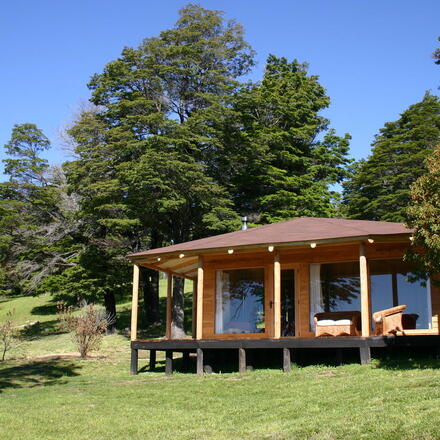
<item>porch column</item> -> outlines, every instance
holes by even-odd
[[[166,337],[167,339],[171,339],[172,312],[172,288],[173,280],[172,282],[173,277],[171,273],[167,272],[167,287],[166,308]]]
[[[274,309],[274,338],[281,338],[281,277],[280,260],[280,256],[279,251],[276,251],[274,257],[274,293],[273,291],[274,299],[273,303]]]
[[[203,257],[199,256],[198,262],[197,283],[197,307],[196,312],[197,316],[196,323],[196,339],[202,339],[203,333],[203,290],[204,278]]]
[[[192,338],[194,339],[196,338],[197,318],[197,280],[193,278],[193,294],[192,299],[193,297],[192,308]]]
[[[371,335],[371,309],[370,294],[367,261],[365,251],[365,247],[364,243],[360,243],[359,250],[360,276],[361,309],[362,335],[363,337],[367,337]]]
[[[138,307],[139,285],[139,266],[136,264],[134,264],[133,269],[133,276],[132,295],[132,299],[131,322],[131,341],[135,341],[137,338],[138,311]]]

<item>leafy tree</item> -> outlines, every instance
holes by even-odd
[[[146,39],[138,48],[125,48],[120,58],[106,65],[103,72],[94,76],[91,81],[92,101],[100,109],[93,113],[84,113],[69,132],[75,140],[78,159],[66,166],[72,191],[80,193],[82,217],[95,244],[106,253],[118,247],[122,254],[139,249],[184,241],[213,232],[222,232],[229,229],[237,217],[229,207],[225,193],[206,173],[203,155],[205,137],[199,135],[203,128],[193,131],[191,120],[201,120],[200,114],[208,111],[213,106],[221,106],[233,93],[238,77],[248,72],[253,63],[251,49],[243,39],[241,26],[231,21],[225,23],[219,11],[211,11],[191,4],[180,10],[180,17],[174,28],[160,33],[158,37]],[[144,286],[157,296],[159,279],[148,272]],[[114,285],[109,285],[109,291],[114,291]]]
[[[386,123],[375,139],[370,157],[357,163],[355,167],[352,179],[344,184],[344,198],[346,214],[349,218],[373,220],[394,221],[404,221],[406,209],[410,202],[410,187],[416,179],[426,172],[425,158],[440,141],[440,98],[427,93],[421,102],[411,106],[403,112],[397,121]]]
[[[440,144],[429,156],[426,161],[426,165],[427,171],[414,182],[411,187],[411,203],[408,209],[408,213],[407,226],[414,229],[412,245],[413,250],[409,255],[410,259],[416,262],[421,269],[427,274],[432,275],[440,273]],[[422,251],[417,250],[419,247]]]
[[[338,137],[333,130],[328,130],[329,121],[319,114],[331,101],[318,81],[318,77],[307,73],[307,65],[269,55],[262,83],[250,85],[237,93],[234,108],[234,113],[230,113],[229,128],[223,131],[223,144],[227,146],[223,155],[217,155],[213,169],[217,171],[217,178],[227,186],[232,194],[236,208],[240,212],[251,216],[255,221],[263,223],[274,222],[300,216],[331,216],[336,213],[331,201],[335,195],[328,187],[339,182],[347,175],[346,166],[349,162],[347,155],[350,136]]]
[[[62,171],[55,167],[49,167],[48,162],[40,157],[40,153],[51,147],[47,138],[34,124],[23,124],[13,127],[11,139],[6,146],[6,152],[10,157],[4,160],[6,173],[10,176],[9,180],[0,184],[0,262],[1,266],[0,275],[1,290],[6,293],[38,294],[46,291],[44,287],[50,277],[75,264],[73,260],[78,253],[80,247],[77,242],[78,223],[76,217],[78,205],[76,195],[67,195],[65,177]]]

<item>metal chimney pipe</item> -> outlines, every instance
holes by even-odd
[[[241,230],[246,230],[248,229],[247,222],[247,216],[243,216],[241,219],[242,221],[242,225]]]

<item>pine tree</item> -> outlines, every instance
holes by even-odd
[[[225,191],[208,175],[202,158],[205,138],[192,130],[193,125],[189,120],[199,120],[200,114],[226,101],[238,84],[236,79],[247,72],[253,63],[252,50],[243,39],[241,26],[231,21],[225,23],[220,12],[207,10],[191,4],[180,10],[180,17],[174,28],[160,33],[158,37],[147,39],[137,48],[125,48],[120,58],[106,65],[103,72],[94,76],[90,83],[93,103],[99,107],[99,111],[83,115],[69,132],[75,141],[78,159],[66,166],[72,190],[80,193],[82,214],[93,235],[95,244],[109,252],[117,249],[120,254],[170,243],[176,243],[212,233],[226,231],[237,224],[237,217],[230,207]],[[158,279],[147,273],[148,281],[143,284],[157,292]]]
[[[229,129],[223,131],[222,143],[227,146],[222,156],[216,156],[219,162],[212,167],[218,171],[218,180],[224,183],[232,193],[236,210],[251,217],[255,221],[261,223],[274,222],[300,216],[333,216],[335,212],[332,200],[335,195],[328,187],[339,182],[346,176],[347,155],[350,136],[338,137],[333,130],[328,130],[329,121],[319,113],[329,106],[330,100],[325,90],[318,82],[318,77],[307,73],[307,65],[270,55],[268,59],[262,83],[253,84],[237,93],[233,110],[229,116]]]
[[[399,222],[404,220],[406,209],[410,203],[410,187],[416,179],[426,172],[425,158],[431,153],[434,146],[440,142],[440,98],[427,93],[421,102],[411,106],[403,112],[397,121],[386,123],[384,127],[376,137],[371,154],[368,158],[356,164],[352,178],[344,186],[344,197],[346,214],[349,218],[373,220],[394,221]]]

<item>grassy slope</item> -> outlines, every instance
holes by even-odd
[[[324,439],[440,439],[440,362],[433,360],[375,364],[370,367],[351,365],[337,367],[321,366],[294,368],[291,373],[284,374],[277,370],[258,370],[242,376],[235,374],[216,374],[199,378],[192,374],[177,373],[171,378],[164,377],[162,357],[156,373],[144,372],[135,377],[129,376],[129,342],[123,334],[106,336],[100,353],[104,359],[32,360],[10,360],[0,365],[0,439],[134,439]],[[49,314],[50,298],[18,298],[13,300],[22,322],[38,320],[42,322],[42,331],[29,336],[25,354],[32,356],[48,353],[73,351],[68,335],[54,333],[51,323],[56,316]],[[10,305],[3,302],[0,306],[0,315]],[[141,358],[140,365],[144,366],[148,363]]]

